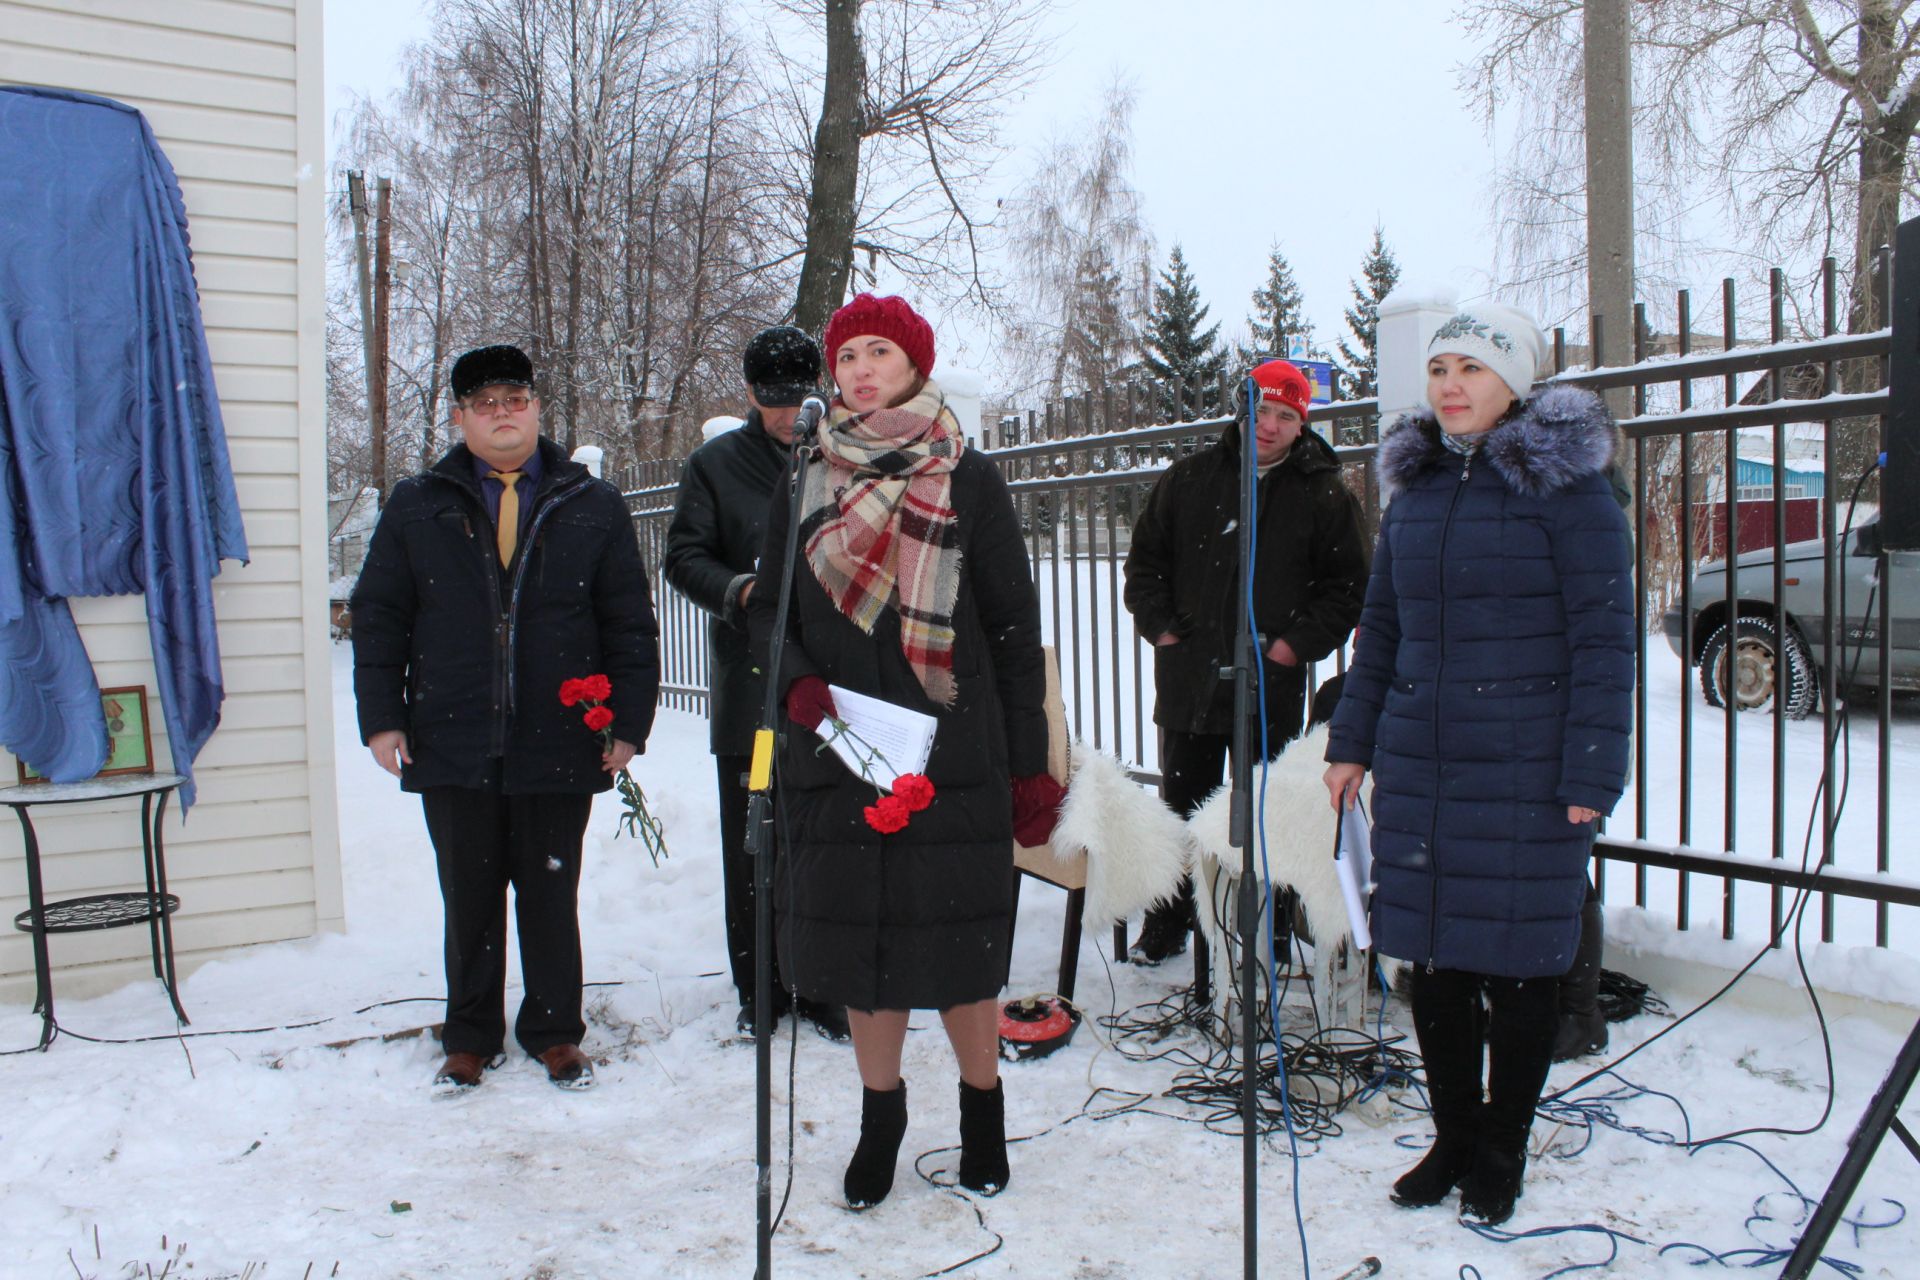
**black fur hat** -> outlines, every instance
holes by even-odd
[[[743,376],[759,404],[769,407],[796,406],[817,389],[822,367],[821,350],[811,337],[797,327],[781,325],[762,329],[749,340],[744,349],[742,359]]]
[[[497,385],[533,387],[533,368],[529,358],[520,348],[510,345],[493,345],[469,351],[456,358],[451,368],[450,383],[453,396],[458,400],[463,400],[483,387]]]

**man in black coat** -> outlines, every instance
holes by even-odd
[[[1243,606],[1238,524],[1244,418],[1228,427],[1213,446],[1173,464],[1159,479],[1133,529],[1126,567],[1125,599],[1140,635],[1155,645],[1155,719],[1161,738],[1162,800],[1185,818],[1220,784],[1232,737],[1234,700],[1233,650]],[[1267,750],[1272,755],[1301,731],[1307,666],[1341,646],[1360,616],[1369,561],[1358,502],[1341,481],[1339,459],[1322,439],[1305,428],[1311,386],[1300,369],[1275,359],[1252,370],[1259,394],[1253,416],[1258,478],[1254,608],[1263,656]],[[1190,880],[1177,900],[1150,909],[1131,957],[1154,965],[1183,950],[1194,918]]]
[[[563,1088],[590,1086],[593,1066],[578,1046],[584,1034],[577,900],[582,844],[592,800],[646,743],[658,694],[657,623],[632,521],[620,493],[541,437],[531,362],[516,347],[498,346],[467,352],[452,365],[453,421],[465,438],[427,471],[396,484],[380,518],[353,594],[355,685],[361,736],[379,764],[421,797],[444,900],[447,1007],[436,1088],[471,1089],[504,1047],[505,890],[514,888],[524,990],[515,1037]],[[563,681],[594,675],[608,678],[611,747],[558,697]]]
[[[703,444],[686,459],[662,564],[669,582],[709,615],[710,741],[718,777],[726,929],[732,977],[739,996],[738,1030],[750,1036],[754,1028],[755,958],[755,899],[752,861],[745,840],[748,794],[745,779],[764,698],[764,680],[750,653],[745,607],[754,582],[769,506],[788,469],[794,424],[803,398],[816,390],[821,370],[820,349],[805,332],[789,325],[762,329],[744,347],[742,366],[750,409],[743,425]],[[795,1005],[828,1039],[845,1040],[849,1034],[844,1010],[802,998]],[[782,1016],[787,998],[776,969],[774,985]]]

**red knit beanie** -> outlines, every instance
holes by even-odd
[[[1263,363],[1252,370],[1251,377],[1261,389],[1259,398],[1264,401],[1274,401],[1296,410],[1304,421],[1308,415],[1311,401],[1311,385],[1306,375],[1290,362],[1276,359]]]
[[[853,338],[869,335],[885,338],[895,343],[908,358],[922,377],[930,376],[934,366],[935,345],[932,327],[901,297],[860,293],[832,315],[825,332],[823,346],[830,372],[836,363],[839,347]]]

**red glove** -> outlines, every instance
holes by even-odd
[[[1037,847],[1047,843],[1058,821],[1060,806],[1067,794],[1066,789],[1047,773],[1011,779],[1014,837],[1022,846]]]
[[[808,730],[816,730],[822,720],[835,714],[835,708],[829,687],[823,679],[814,675],[803,675],[792,682],[786,691],[785,704],[787,716],[794,723]]]

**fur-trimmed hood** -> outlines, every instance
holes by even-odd
[[[1603,402],[1596,394],[1573,386],[1549,386],[1536,391],[1489,432],[1477,456],[1488,461],[1513,491],[1529,497],[1542,498],[1563,490],[1587,475],[1604,472],[1614,458],[1620,434]],[[1404,489],[1426,471],[1454,457],[1441,440],[1441,430],[1431,409],[1401,416],[1382,439],[1379,456],[1384,485],[1389,494]]]

